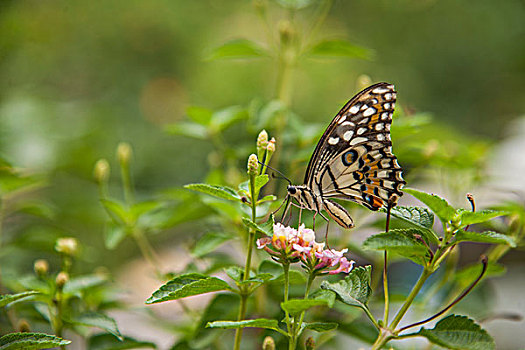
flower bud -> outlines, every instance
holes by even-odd
[[[108,161],[105,159],[99,159],[96,163],[94,169],[94,178],[95,178],[97,182],[102,183],[107,181],[110,175],[110,167]]]
[[[266,336],[263,342],[262,349],[265,350],[275,350],[275,343],[274,339],[270,336]]]
[[[252,154],[249,156],[247,170],[248,168],[248,174],[252,176],[256,176],[257,174],[258,169],[259,165],[257,157],[255,154]]]
[[[268,141],[268,133],[263,129],[259,134],[257,140],[257,149],[264,149],[267,147]]]
[[[34,270],[37,276],[40,277],[45,277],[47,274],[49,270],[49,265],[46,259],[39,259],[34,262]]]
[[[78,248],[78,243],[76,239],[71,237],[67,237],[63,238],[59,238],[56,243],[55,246],[55,250],[60,253],[64,254],[68,256],[72,256],[76,255]]]
[[[132,149],[130,144],[126,142],[121,142],[118,144],[117,151],[117,157],[119,161],[122,165],[126,165],[130,163],[129,162],[132,156]]]
[[[308,350],[314,350],[316,345],[314,339],[312,337],[308,337],[305,343],[305,349]]]
[[[67,282],[69,281],[69,276],[67,272],[61,271],[57,276],[55,282],[58,289],[62,289]]]

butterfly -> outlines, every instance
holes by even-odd
[[[406,183],[402,176],[402,169],[392,151],[390,128],[396,100],[396,92],[392,84],[383,82],[375,84],[364,89],[347,102],[334,118],[319,140],[307,167],[303,185],[289,185],[287,189],[288,195],[297,201],[300,208],[314,211],[314,216],[319,213],[327,222],[328,220],[320,211],[325,210],[334,221],[344,228],[354,227],[353,219],[345,208],[330,198],[354,201],[374,211],[382,207],[393,207],[402,195],[401,189]]]

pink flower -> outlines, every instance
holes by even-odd
[[[274,226],[274,233],[272,237],[264,237],[257,240],[257,249],[263,249],[278,260],[293,262],[301,261],[303,267],[312,273],[325,273],[334,274],[342,272],[349,273],[353,267],[354,261],[348,261],[344,256],[348,249],[338,251],[334,249],[324,249],[326,243],[319,243],[315,242],[315,232],[301,224],[297,230],[291,227],[276,223]]]

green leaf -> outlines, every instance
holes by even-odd
[[[318,332],[325,332],[337,329],[338,328],[338,324],[333,322],[314,322],[310,323],[305,323],[305,328],[308,329]]]
[[[131,216],[124,204],[114,201],[106,199],[101,199],[100,201],[103,206],[106,210],[109,215],[115,223],[122,225],[127,225],[131,218]]]
[[[404,188],[403,191],[410,194],[422,202],[429,207],[436,216],[444,223],[453,220],[456,214],[456,210],[446,202],[446,200],[436,195],[427,193],[413,189],[409,188]]]
[[[472,320],[464,316],[450,315],[437,323],[433,329],[422,328],[417,334],[425,337],[433,343],[449,349],[466,350],[490,350],[495,349],[495,345],[494,341],[490,335]]]
[[[232,329],[249,327],[256,328],[261,328],[270,329],[282,332],[279,328],[277,320],[260,318],[260,319],[245,320],[239,321],[219,321],[209,322],[205,327],[212,328]]]
[[[93,287],[104,284],[108,281],[108,275],[102,274],[93,274],[76,277],[71,278],[65,285],[63,290],[65,294],[74,294],[87,289]]]
[[[239,201],[240,199],[239,195],[234,190],[230,188],[225,186],[212,185],[200,183],[198,184],[189,184],[184,186],[184,188],[200,192],[214,196],[219,198],[228,200],[233,201]]]
[[[356,58],[364,59],[368,60],[373,57],[373,51],[369,49],[363,47],[357,46],[347,41],[343,40],[325,40],[318,43],[313,47],[309,50],[308,54],[312,56],[328,56],[335,57],[333,56]]]
[[[297,315],[304,311],[305,311],[312,307],[321,305],[325,306],[329,305],[327,301],[319,299],[292,299],[281,303],[281,308],[286,311],[292,315]]]
[[[335,292],[339,300],[348,305],[355,306],[365,309],[367,309],[367,303],[372,293],[372,289],[370,288],[371,274],[371,266],[368,265],[364,267],[361,266],[353,269],[347,277],[343,280],[333,283],[324,280],[321,285],[321,289],[329,290]]]
[[[387,232],[374,235],[366,239],[363,243],[363,248],[375,250],[386,250],[390,252],[393,252],[410,259],[416,263],[425,266],[427,261],[428,248],[420,241],[415,238],[414,235],[419,235],[425,239],[425,233],[428,232],[413,228],[412,228],[410,229],[394,229]]]
[[[504,234],[499,233],[491,231],[482,232],[482,233],[473,232],[469,231],[459,230],[455,236],[456,242],[461,242],[465,241],[485,243],[502,244],[508,245],[512,247],[516,247],[516,243],[513,238]]]
[[[0,307],[3,307],[18,300],[35,295],[40,294],[42,294],[38,291],[28,291],[24,292],[15,294],[8,294],[0,295]]]
[[[210,122],[209,127],[212,132],[216,133],[224,130],[234,123],[240,120],[248,118],[247,110],[243,107],[239,106],[230,106],[214,113]]]
[[[191,119],[195,122],[202,125],[207,126],[211,120],[213,113],[213,111],[209,109],[201,107],[193,106],[191,106],[187,108],[186,113],[190,119]]]
[[[107,249],[112,250],[118,247],[118,246],[124,239],[128,234],[127,228],[121,224],[117,224],[112,221],[107,223],[104,233],[104,244]]]
[[[196,257],[201,257],[213,251],[219,247],[226,242],[234,238],[234,236],[230,234],[221,233],[215,232],[208,232],[197,241],[195,245],[191,251],[192,255]]]
[[[412,224],[418,227],[431,230],[433,226],[434,220],[434,214],[424,207],[412,206],[396,206],[391,209],[392,216]],[[387,210],[381,210],[386,211]]]
[[[267,174],[263,174],[255,177],[255,192],[258,193],[263,186],[269,181],[269,177]]]
[[[251,220],[249,218],[243,217],[242,220],[243,222],[247,227],[265,235],[269,236],[273,236],[273,225],[272,223],[271,228],[267,225],[259,225],[255,223]],[[271,220],[267,221],[270,222],[270,221]]]
[[[265,202],[270,201],[274,201],[278,198],[276,196],[272,195],[267,195],[262,198],[258,200],[256,204],[258,205]]]
[[[93,336],[89,338],[88,343],[88,350],[114,350],[137,349],[157,349],[155,343],[136,340],[130,337],[123,337],[123,340],[116,339],[113,335],[105,333],[106,334],[98,334]]]
[[[231,289],[226,282],[218,278],[195,273],[181,275],[176,277],[162,286],[147,299],[146,304],[152,304],[171,300],[175,300],[191,296],[212,292]]]
[[[136,219],[142,215],[153,211],[156,210],[162,206],[162,203],[158,201],[144,201],[135,204],[130,208],[130,212],[132,216]]]
[[[204,126],[196,123],[186,122],[179,122],[179,123],[167,125],[165,128],[165,131],[171,134],[177,135],[181,135],[197,139],[204,140],[208,140],[208,129]]]
[[[54,336],[42,333],[12,333],[4,335],[0,339],[0,350],[16,350],[18,349],[23,350],[46,349],[67,345],[71,343],[71,341]]]
[[[258,44],[252,41],[245,39],[236,39],[227,42],[213,49],[209,56],[207,57],[209,60],[226,59],[235,59],[258,58],[268,56],[268,54],[266,50]]]
[[[508,212],[504,211],[485,210],[473,212],[465,210],[460,212],[461,224],[463,226],[484,222],[494,218],[500,216],[508,215]]]
[[[106,315],[100,313],[92,312],[88,312],[72,318],[69,322],[73,324],[81,325],[85,326],[96,327],[104,330],[111,334],[120,340],[123,339],[121,334],[114,319]]]
[[[336,299],[336,295],[333,291],[321,289],[319,289],[314,293],[312,294],[310,298],[313,299],[318,300],[322,300],[326,301],[326,305],[331,309],[334,305]]]

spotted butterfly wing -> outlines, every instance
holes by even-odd
[[[322,136],[311,158],[306,171],[304,183],[316,196],[322,198],[324,209],[343,227],[353,227],[353,222],[344,208],[326,198],[335,198],[354,201],[372,210],[387,206],[390,201],[393,205],[402,194],[401,189],[405,182],[402,177],[402,170],[393,154],[390,136],[390,127],[396,99],[396,92],[393,85],[386,83],[378,83],[363,90],[350,100],[335,117]]]

